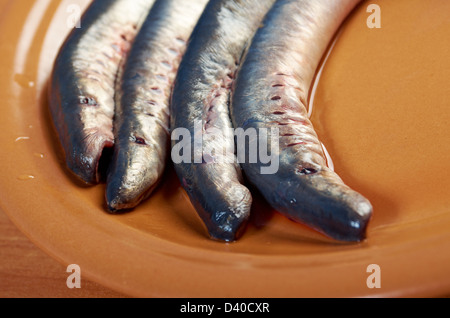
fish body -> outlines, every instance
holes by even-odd
[[[243,184],[241,171],[234,154],[234,137],[230,130],[232,126],[229,111],[229,101],[232,84],[244,50],[259,26],[264,16],[273,4],[275,0],[211,0],[206,7],[190,39],[187,50],[180,66],[175,82],[171,105],[171,126],[174,132],[178,129],[188,130],[191,139],[188,143],[193,150],[192,160],[175,163],[175,169],[182,185],[189,196],[192,203],[205,225],[211,238],[222,241],[233,241],[242,233],[249,216],[252,199],[250,192]],[[179,140],[173,139],[172,144],[172,157]],[[216,149],[215,154],[207,149]]]
[[[360,194],[349,188],[337,174],[327,166],[326,156],[312,124],[308,117],[307,106],[308,95],[315,73],[324,54],[335,33],[359,0],[346,0],[334,1],[278,0],[264,20],[263,27],[258,30],[246,54],[235,83],[231,106],[232,119],[236,128],[260,130],[277,128],[279,132],[278,147],[279,168],[274,174],[261,174],[262,163],[243,162],[242,166],[247,178],[263,195],[274,208],[291,219],[305,224],[336,240],[343,241],[359,241],[365,238],[367,225],[372,213],[372,207],[369,201]]]
[[[99,162],[105,149],[113,147],[114,143],[113,129],[115,82],[120,63],[130,48],[132,42],[152,5],[155,0],[94,0],[83,15],[80,22],[80,28],[74,28],[62,46],[55,61],[51,77],[49,92],[49,107],[54,125],[64,152],[67,167],[76,176],[85,183],[91,185],[100,182]]]
[[[108,208],[110,212],[134,208],[144,199],[150,195],[161,179],[166,163],[169,146],[170,135],[169,128],[169,105],[173,82],[181,59],[186,49],[186,44],[208,0],[157,0],[150,11],[128,55],[118,78],[116,92],[116,111],[114,123],[115,145],[107,180],[106,199]]]

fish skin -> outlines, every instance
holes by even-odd
[[[118,83],[116,99],[116,111],[114,124],[115,138],[114,152],[108,174],[106,192],[107,207],[111,213],[134,208],[143,200],[149,196],[160,181],[165,168],[169,146],[170,135],[169,130],[169,105],[172,86],[179,64],[186,48],[186,44],[208,0],[157,0],[150,11],[128,55],[118,78]]]
[[[197,164],[193,157],[190,163],[175,163],[175,170],[192,203],[207,229],[210,238],[227,242],[236,240],[242,233],[248,220],[252,201],[250,191],[242,184],[243,180],[241,171],[234,154],[234,136],[224,132],[232,128],[229,112],[229,102],[230,92],[236,70],[246,46],[260,24],[264,16],[273,4],[274,0],[257,1],[253,0],[211,0],[206,7],[189,41],[188,48],[182,61],[175,81],[171,105],[171,129],[186,128],[192,136],[204,138],[203,150],[212,148],[228,150],[225,156],[208,157],[202,156]],[[225,134],[214,140],[207,140],[215,129]],[[195,126],[197,122],[201,123],[200,133],[196,132]],[[194,140],[191,140],[192,149],[195,149]],[[178,141],[172,140],[172,148]]]
[[[130,46],[154,0],[94,0],[87,9],[81,18],[80,28],[75,28],[69,35],[61,47],[56,58],[53,68],[49,88],[49,107],[53,123],[63,150],[67,167],[75,176],[87,185],[97,184],[102,178],[98,168],[100,159],[104,150],[113,147],[114,143],[113,127],[115,83],[117,73],[120,63]]]
[[[357,0],[325,1],[279,0],[265,18],[264,26],[258,30],[238,72],[232,99],[231,109],[232,119],[235,127],[260,129],[277,127],[280,133],[279,142],[279,169],[275,174],[265,175],[260,173],[261,162],[254,164],[245,162],[241,164],[247,178],[263,195],[272,207],[289,218],[307,225],[337,241],[357,242],[365,239],[367,226],[372,214],[373,209],[369,201],[360,194],[348,187],[336,173],[327,167],[326,158],[317,135],[307,115],[307,98],[315,72],[326,49],[339,27],[350,12],[361,1]]]

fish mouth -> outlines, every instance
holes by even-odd
[[[156,186],[154,185],[148,189],[144,191],[139,191],[127,185],[126,183],[119,179],[111,178],[107,183],[105,194],[106,206],[107,212],[111,214],[118,214],[127,212],[131,210],[137,206],[141,202],[146,199]]]
[[[354,192],[353,199],[333,199],[320,197],[315,200],[321,200],[320,203],[312,207],[308,207],[303,210],[308,211],[313,211],[320,215],[328,215],[317,220],[314,218],[309,222],[313,228],[330,238],[343,242],[359,242],[364,241],[367,237],[367,227],[371,217],[372,211],[372,207],[368,201],[360,195]]]
[[[113,214],[119,214],[128,212],[135,208],[139,204],[150,196],[150,195],[159,184],[155,184],[145,191],[138,194],[134,192],[127,192],[122,190],[122,187],[118,188],[108,187],[105,194],[106,202],[106,208],[108,213]]]
[[[105,199],[107,212],[111,214],[118,214],[125,213],[133,209],[150,196],[150,194],[160,185],[160,178],[146,176],[145,182],[135,181],[131,182],[127,179],[128,175],[125,173],[117,173],[118,170],[113,171],[110,169],[106,184]],[[115,168],[120,170],[121,168],[116,166]],[[141,186],[135,187],[136,183]]]
[[[293,175],[279,182],[276,190],[269,194],[266,188],[265,191],[275,209],[292,220],[306,225],[321,233],[329,238],[343,242],[360,242],[366,239],[367,233],[367,227],[373,212],[373,208],[368,199],[350,188],[346,185],[330,171],[327,170],[308,175]]]
[[[114,142],[109,139],[104,139],[96,143],[98,145],[91,148],[89,152],[78,152],[75,150],[71,153],[69,155],[66,160],[68,168],[77,179],[86,185],[89,186],[95,185],[101,182],[105,177],[108,167],[109,159],[111,158],[112,150],[114,146]]]
[[[252,203],[252,198],[248,189],[240,184],[235,184],[224,192],[216,191],[195,191],[195,193],[188,193],[191,200],[208,233],[209,237],[214,240],[224,242],[233,242],[239,239],[245,230],[250,215],[250,211]]]

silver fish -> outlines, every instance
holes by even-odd
[[[94,0],[83,15],[81,19],[80,28],[75,28],[70,34],[62,46],[55,61],[49,91],[49,105],[54,125],[64,152],[67,167],[76,176],[87,184],[95,184],[100,181],[99,162],[105,149],[113,147],[114,143],[113,127],[115,83],[118,69],[121,61],[124,57],[150,9],[153,4],[154,0]]]
[[[210,0],[192,34],[186,53],[181,63],[175,82],[171,105],[171,127],[174,133],[177,129],[187,129],[192,139],[188,142],[194,151],[191,160],[175,163],[175,168],[181,183],[205,225],[211,238],[223,241],[233,241],[241,234],[248,219],[252,200],[250,192],[243,184],[242,174],[234,154],[234,135],[228,133],[232,127],[229,111],[229,100],[231,87],[244,50],[259,26],[264,16],[273,4],[275,0]],[[180,141],[175,138],[172,142],[172,157]],[[203,140],[198,154],[196,150],[198,140]],[[221,150],[214,153],[208,149]],[[216,134],[212,131],[224,133]]]
[[[360,241],[366,237],[366,228],[372,214],[372,207],[369,201],[360,194],[349,188],[335,172],[328,167],[323,149],[307,113],[307,98],[315,72],[328,45],[341,24],[351,11],[361,1],[357,0],[318,0],[314,1],[300,0],[278,0],[266,17],[262,27],[258,30],[245,57],[236,79],[231,108],[232,118],[234,125],[243,129],[253,128],[259,132],[263,128],[268,130],[274,127],[279,129],[279,170],[272,174],[262,174],[260,168],[264,165],[260,162],[255,163],[243,162],[242,166],[246,176],[274,208],[291,219],[305,224],[336,240],[345,241]]]
[[[116,111],[114,124],[115,142],[114,151],[107,180],[106,198],[108,209],[112,212],[133,208],[150,195],[161,179],[166,163],[170,137],[169,128],[169,105],[172,86],[180,61],[186,49],[186,44],[208,0],[157,0],[150,11],[127,57],[121,73],[118,78],[118,86],[116,92]]]

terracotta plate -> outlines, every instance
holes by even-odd
[[[342,244],[331,241],[304,226],[294,223],[273,211],[256,195],[251,223],[240,241],[230,244],[211,242],[169,165],[163,184],[151,198],[130,214],[110,216],[103,210],[105,184],[87,188],[74,183],[65,170],[49,118],[46,95],[48,77],[56,52],[67,33],[74,3],[84,9],[89,0],[55,0],[13,1],[1,0],[0,4],[1,94],[0,206],[23,232],[42,249],[64,264],[79,264],[84,277],[131,296],[168,297],[313,297],[438,296],[450,294],[450,168],[450,106],[450,59],[450,2],[446,0],[419,0],[377,1],[381,10],[381,28],[368,28],[368,2],[364,2],[349,18],[323,70],[315,96],[312,120],[334,161],[335,169],[349,185],[367,196],[374,205],[374,215],[369,227],[367,240],[358,244]],[[379,265],[381,288],[369,288],[367,284],[370,264]]]

